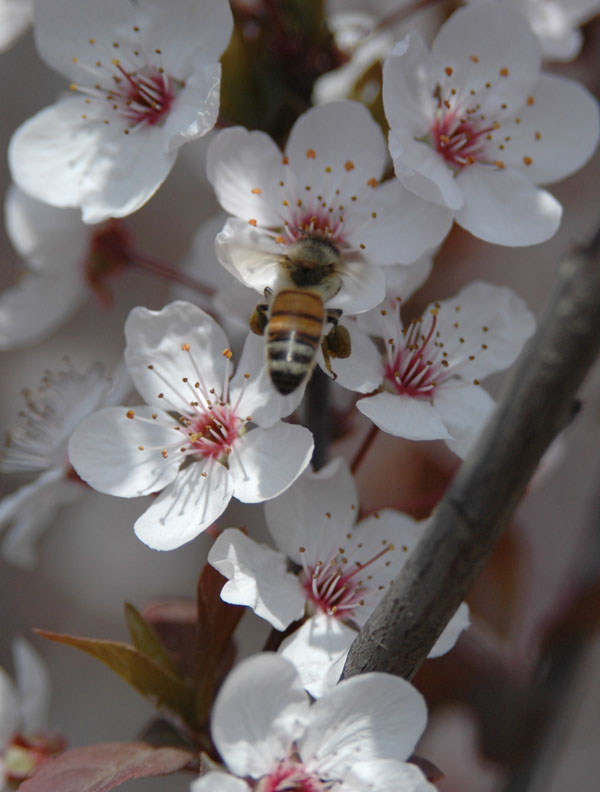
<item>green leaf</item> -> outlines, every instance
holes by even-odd
[[[179,678],[181,676],[171,655],[152,626],[146,622],[137,609],[131,603],[124,603],[124,610],[127,626],[134,646],[141,654],[145,655],[159,665]]]
[[[195,726],[194,707],[194,695],[188,686],[178,677],[142,653],[136,648],[127,644],[115,641],[80,637],[40,630],[35,630],[38,634],[52,641],[77,648],[91,655],[102,662],[144,696],[152,701],[157,708],[168,711],[193,727]]]

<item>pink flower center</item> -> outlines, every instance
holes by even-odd
[[[430,326],[424,330],[422,317],[412,320],[408,327],[402,330],[398,340],[389,339],[391,350],[389,359],[384,368],[384,376],[386,381],[391,384],[393,392],[418,398],[431,398],[441,379],[445,377],[442,367],[448,367],[442,348],[443,344],[438,340],[439,333],[436,333],[437,309],[433,309]]]
[[[278,765],[268,776],[264,776],[258,783],[255,792],[324,792],[331,787],[305,768],[301,763],[286,760]]]
[[[115,65],[121,76],[113,78],[117,87],[113,93],[106,96],[109,101],[114,100],[119,106],[120,112],[134,125],[152,126],[158,124],[171,107],[175,95],[174,84],[172,80],[162,69],[151,66],[147,66],[136,71],[128,71],[116,60]]]
[[[377,561],[383,556],[394,549],[393,544],[387,544],[380,552],[365,562],[355,562],[349,569],[349,559],[342,548],[327,562],[319,561],[311,568],[305,568],[304,581],[303,586],[308,600],[313,603],[316,608],[331,616],[346,620],[352,620],[356,608],[365,604],[365,596],[371,591],[366,582],[368,578],[362,574],[369,565]]]
[[[186,453],[198,454],[203,457],[218,460],[227,456],[231,453],[233,444],[239,436],[239,430],[242,423],[241,419],[236,417],[229,404],[215,406],[190,420],[187,432],[190,441],[186,449]]]
[[[478,125],[475,119],[470,119],[463,117],[455,111],[447,111],[435,120],[431,129],[431,133],[435,147],[449,165],[459,169],[479,161],[487,161],[484,151],[487,138],[494,128],[482,120]]]
[[[291,222],[285,227],[290,241],[295,241],[300,238],[306,236],[313,236],[320,235],[334,243],[338,244],[342,242],[343,218],[339,213],[330,213],[322,208],[313,212],[304,210],[293,214]]]

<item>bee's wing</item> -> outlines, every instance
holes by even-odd
[[[215,240],[215,250],[220,263],[235,277],[246,285],[262,294],[267,287],[275,290],[283,258],[280,246],[265,232],[255,228],[236,218],[230,218]]]

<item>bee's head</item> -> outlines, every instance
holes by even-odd
[[[290,245],[283,259],[283,264],[287,269],[293,283],[298,286],[311,286],[319,284],[338,269],[340,261],[340,252],[336,245],[329,239],[321,235],[312,234],[302,236]]]

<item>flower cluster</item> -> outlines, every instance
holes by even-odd
[[[212,541],[200,577],[193,625],[188,614],[155,621],[126,606],[133,645],[49,633],[99,658],[151,700],[180,735],[186,748],[160,748],[147,764],[105,767],[92,783],[107,790],[128,778],[201,768],[191,792],[369,792],[427,792],[435,790],[412,752],[427,723],[424,699],[407,681],[387,674],[369,673],[340,681],[353,642],[397,578],[410,572],[432,531],[431,515],[457,464],[469,456],[496,404],[482,382],[509,369],[535,330],[535,316],[503,276],[462,268],[463,249],[483,257],[499,244],[508,262],[515,249],[551,240],[568,211],[546,187],[579,171],[593,156],[600,137],[599,103],[585,87],[559,71],[543,72],[543,60],[575,58],[582,39],[579,29],[600,7],[598,0],[469,0],[440,23],[433,7],[405,2],[311,3],[300,19],[290,4],[233,0],[0,0],[0,52],[9,47],[31,23],[39,56],[68,80],[69,93],[18,126],[8,147],[11,184],[4,203],[6,232],[25,270],[0,296],[0,350],[53,342],[74,347],[78,365],[49,366],[37,390],[24,390],[25,408],[7,431],[0,470],[26,477],[0,501],[0,556],[26,569],[37,563],[36,541],[61,508],[93,490],[121,499],[144,498],[132,529],[152,550],[173,551],[203,534]],[[45,672],[30,648],[21,642],[17,647],[18,688],[0,668],[0,782],[18,783],[45,762],[30,792],[73,768],[44,761],[65,746],[44,733]],[[273,628],[261,653],[235,664],[237,605],[247,608]],[[470,624],[470,609],[463,601],[424,649],[420,660],[447,654]],[[115,277],[136,265],[177,284],[177,292],[127,290]],[[161,260],[161,245],[182,255],[201,221],[189,253],[179,267]],[[185,147],[185,162],[162,189],[184,144],[206,136],[203,144]],[[92,295],[99,298],[109,315],[80,311]],[[194,178],[192,202],[179,187],[182,177]],[[466,586],[446,601],[450,612],[465,596]],[[206,182],[198,185],[198,160]]]

